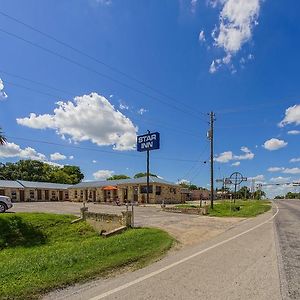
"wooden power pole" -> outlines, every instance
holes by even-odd
[[[214,201],[214,147],[214,128],[215,114],[212,112],[210,112],[210,128],[208,138],[209,136],[210,144],[210,177],[211,195],[210,194],[211,201],[211,209],[213,209]]]

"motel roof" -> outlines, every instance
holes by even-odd
[[[7,188],[22,189],[24,188],[18,181],[6,180],[0,180],[0,188]]]
[[[141,178],[125,179],[115,180],[95,181],[82,182],[72,186],[71,188],[92,188],[110,186],[115,186],[123,184],[147,184],[147,177],[139,177]],[[152,176],[149,177],[149,182],[152,183],[158,183],[163,184],[170,185],[174,186],[175,184],[156,177]]]
[[[52,183],[46,182],[36,182],[30,181],[18,180],[18,181],[23,187],[27,188],[44,189],[62,189],[60,190],[66,189],[72,186],[73,185],[67,184]]]

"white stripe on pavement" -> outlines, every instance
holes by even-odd
[[[278,214],[279,210],[278,206],[275,203],[276,209],[277,209],[275,214],[267,220],[245,231],[225,240],[207,248],[195,253],[194,254],[180,260],[167,266],[155,271],[148,274],[137,279],[122,285],[116,288],[89,299],[90,300],[99,300],[132,286],[146,280],[159,274],[174,267],[183,263],[191,259],[209,251],[222,245],[233,240],[250,232],[262,226],[270,221],[275,218],[276,215]]]

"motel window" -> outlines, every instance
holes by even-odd
[[[14,189],[11,193],[11,199],[13,200],[17,200],[17,193]]]
[[[55,197],[56,196],[56,192],[54,191],[52,191],[52,197]]]
[[[75,191],[75,198],[79,197],[78,196],[78,193],[76,189]]]
[[[33,199],[34,199],[34,190],[30,190],[29,194],[30,192],[30,198]]]
[[[140,193],[142,194],[146,194],[147,192],[147,186],[145,185],[146,186],[141,186],[140,189]],[[153,187],[151,184],[149,187],[149,193],[152,193],[153,191]]]
[[[80,193],[80,197],[83,198],[83,190],[81,190]]]
[[[176,188],[170,188],[170,193],[172,193],[176,194]]]
[[[156,186],[156,195],[161,195],[161,186]]]
[[[66,200],[69,199],[69,195],[68,192],[65,192],[65,198]]]
[[[89,191],[89,198],[92,198],[92,191]]]

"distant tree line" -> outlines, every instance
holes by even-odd
[[[290,192],[288,192],[285,196],[281,195],[277,195],[274,199],[300,199],[300,193]]]
[[[51,165],[47,163],[35,160],[21,160],[15,163],[8,162],[4,164],[0,164],[0,179],[11,180],[21,180],[43,182],[47,182],[69,184],[77,184],[85,177],[78,166],[74,166],[68,165],[62,167]]]

